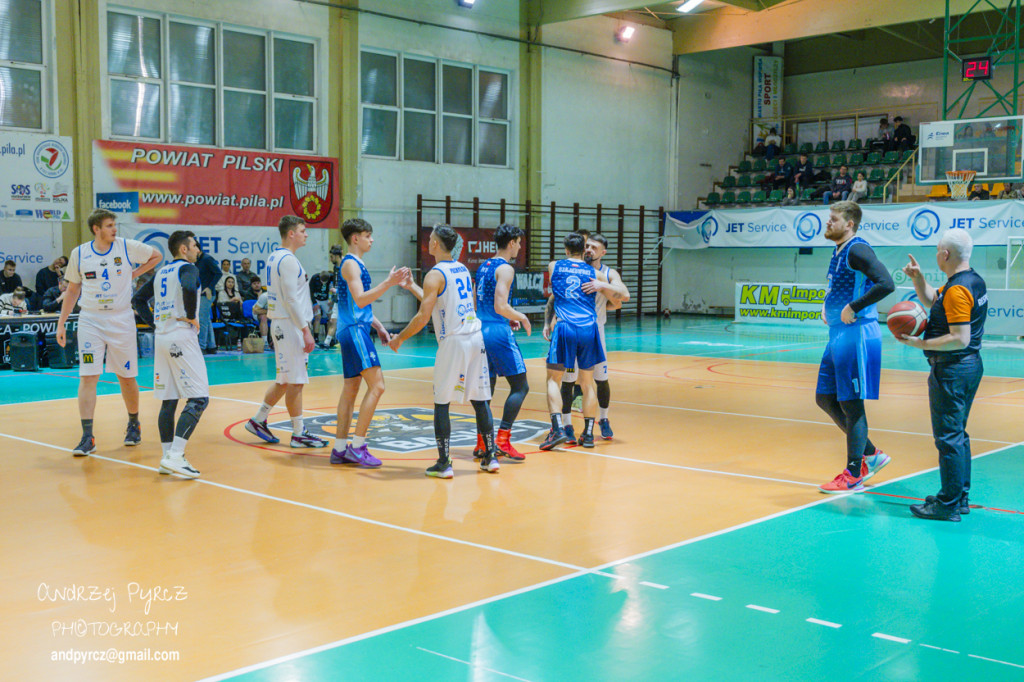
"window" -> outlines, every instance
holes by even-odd
[[[317,45],[311,40],[264,31],[156,14],[151,15],[125,10],[111,10],[107,16],[107,70],[110,81],[110,135],[115,138],[145,139],[162,142],[255,149],[317,151],[318,123]]]
[[[52,126],[49,110],[49,76],[48,71],[50,42],[44,3],[39,0],[0,0],[0,127],[6,128],[39,131],[49,130]]]
[[[381,51],[363,50],[361,54],[360,75],[362,111],[361,150],[363,155],[384,158],[468,165],[508,167],[510,139],[509,73],[475,66]]]

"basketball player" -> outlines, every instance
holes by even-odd
[[[87,222],[94,239],[73,249],[65,275],[69,285],[61,309],[55,337],[61,347],[66,345],[66,321],[77,302],[81,308],[77,331],[80,376],[78,403],[83,432],[80,443],[72,450],[73,456],[86,456],[96,451],[93,430],[97,383],[104,367],[118,376],[121,392],[129,416],[124,445],[133,446],[141,443],[141,426],[138,419],[139,391],[136,376],[138,355],[135,319],[130,305],[133,279],[155,267],[162,258],[157,250],[138,241],[117,237],[116,215],[100,208],[89,216]]]
[[[549,450],[569,440],[562,423],[560,383],[566,367],[578,366],[580,383],[583,391],[584,430],[578,441],[583,447],[594,448],[593,427],[597,409],[594,380],[594,368],[606,361],[597,321],[596,294],[602,293],[610,300],[619,301],[629,293],[623,283],[610,284],[607,276],[583,261],[585,238],[575,231],[566,236],[564,240],[566,259],[551,262],[548,267],[553,303],[546,313],[545,327],[552,330],[551,343],[547,360],[547,396],[552,428],[540,449]],[[553,325],[552,310],[557,319]]]
[[[834,494],[864,490],[863,482],[874,475],[890,461],[890,457],[875,447],[869,438],[863,400],[878,398],[881,363],[881,339],[875,304],[894,291],[895,287],[888,271],[865,240],[855,236],[863,213],[856,202],[842,201],[831,206],[825,237],[837,244],[828,270],[828,286],[821,316],[829,329],[829,340],[820,365],[816,391],[816,402],[847,436],[847,466],[834,480],[819,487],[822,492]]]
[[[610,403],[610,389],[607,359],[595,367],[594,376],[599,407],[598,424],[603,439],[611,440],[614,435],[610,425],[608,414]],[[598,232],[587,237],[584,255],[584,261],[606,276],[611,284],[624,284],[618,272],[609,266],[603,264],[602,260],[607,252],[607,239]],[[561,386],[563,427],[568,438],[567,444],[575,444],[575,436],[571,421],[571,413],[577,372],[575,366],[565,372]],[[602,350],[607,354],[605,338],[605,327],[608,310],[618,310],[629,298],[628,289],[626,296],[620,300],[610,300],[600,292],[595,299],[598,326]]]
[[[451,257],[459,242],[458,234],[450,226],[439,224],[434,226],[428,244],[428,251],[436,260],[435,266],[426,274],[422,289],[407,278],[405,285],[421,302],[418,312],[405,328],[389,342],[390,347],[397,352],[402,343],[417,334],[431,318],[438,343],[438,349],[433,378],[434,402],[434,427],[439,457],[436,463],[425,471],[428,476],[449,479],[453,476],[449,447],[451,429],[449,413],[450,402],[456,397],[461,404],[469,399],[474,408],[478,433],[483,434],[486,451],[481,459],[480,470],[496,474],[500,468],[494,444],[493,423],[489,402],[491,396],[487,358],[480,322],[474,310],[472,278],[466,266]]]
[[[371,304],[382,296],[389,288],[412,276],[408,268],[392,268],[387,278],[376,287],[371,288],[371,277],[362,259],[373,246],[372,226],[366,221],[357,218],[344,221],[341,233],[348,245],[349,252],[341,261],[336,282],[338,303],[336,307],[338,323],[337,336],[342,352],[344,383],[337,410],[336,436],[330,459],[332,464],[355,464],[373,469],[381,465],[381,461],[369,453],[366,443],[366,435],[377,405],[385,389],[384,378],[370,332],[371,327],[376,330],[383,344],[390,342],[390,334],[372,312]],[[347,442],[355,402],[360,386],[365,380],[367,388],[361,404],[354,438]]]
[[[209,389],[206,366],[198,341],[199,323],[197,318],[200,284],[198,268],[194,264],[201,253],[192,231],[175,231],[168,237],[168,248],[174,260],[160,269],[153,280],[155,337],[154,350],[154,395],[162,401],[158,422],[163,455],[159,470],[161,474],[176,474],[191,480],[201,475],[185,458],[184,451],[188,440],[209,402]],[[183,397],[187,402],[175,426],[175,415],[178,403]]]
[[[283,396],[292,424],[291,448],[323,448],[328,442],[306,432],[302,416],[302,390],[308,382],[308,355],[315,347],[310,325],[313,313],[307,274],[295,254],[307,241],[306,226],[300,217],[290,215],[282,218],[279,223],[281,245],[267,259],[268,317],[275,350],[277,375],[276,381],[268,390],[256,415],[247,422],[245,429],[269,443],[276,443],[280,440],[271,433],[266,423],[270,410]]]
[[[510,306],[511,290],[515,275],[514,262],[520,250],[523,231],[514,225],[503,224],[497,228],[494,238],[497,249],[496,256],[481,264],[476,273],[476,309],[481,322],[490,375],[490,383],[492,394],[497,376],[506,377],[510,387],[510,394],[505,402],[495,444],[499,453],[514,461],[522,461],[526,458],[514,448],[510,442],[512,426],[529,391],[524,360],[513,332],[524,327],[528,336],[532,333],[528,317]],[[487,450],[482,433],[478,433],[474,457],[483,457]]]

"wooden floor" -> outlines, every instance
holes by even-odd
[[[816,365],[617,352],[612,354],[614,440],[590,450],[567,449],[543,454],[528,444],[525,464],[504,463],[498,476],[479,473],[467,448],[458,449],[454,481],[425,478],[434,451],[383,454],[384,467],[371,471],[329,465],[326,456],[259,444],[241,427],[261,400],[265,382],[213,386],[213,399],[187,450],[203,479],[188,481],[157,475],[156,400],[142,394],[143,445],[122,447],[124,408],[118,396],[100,396],[96,419],[97,455],[73,459],[68,450],[80,436],[74,399],[0,406],[3,574],[0,648],[5,680],[187,680],[213,676],[602,565],[814,502],[821,496],[815,487],[838,473],[845,462],[842,435],[813,404]],[[894,458],[877,483],[935,467],[923,373],[885,370],[882,400],[867,405],[872,439]],[[975,455],[1024,440],[1020,379],[985,378],[970,422]],[[381,409],[431,406],[430,368],[389,371]],[[178,651],[178,662],[72,664],[52,660],[61,651],[140,651]],[[341,378],[315,377],[305,392],[307,417],[333,412]],[[531,392],[521,417],[546,422],[541,361],[529,360]],[[507,391],[498,391],[495,414]]]

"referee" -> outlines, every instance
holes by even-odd
[[[914,256],[902,270],[913,282],[916,293],[922,304],[930,310],[928,323],[921,339],[904,335],[901,342],[923,350],[931,366],[928,382],[930,408],[934,440],[939,453],[941,488],[937,496],[928,496],[923,504],[910,505],[911,513],[920,518],[960,522],[962,514],[969,513],[968,495],[970,487],[971,455],[969,436],[965,430],[972,403],[984,372],[980,351],[988,304],[986,283],[969,265],[973,243],[965,229],[950,229],[939,239],[936,258],[939,269],[949,278],[937,291],[925,281]]]

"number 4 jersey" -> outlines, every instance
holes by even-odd
[[[152,247],[135,240],[117,237],[105,253],[96,252],[94,242],[84,243],[72,251],[65,276],[68,281],[81,284],[81,297],[79,303],[83,311],[91,312],[112,311],[122,311],[130,309],[132,293],[132,273],[135,268],[148,261],[155,251]]]

